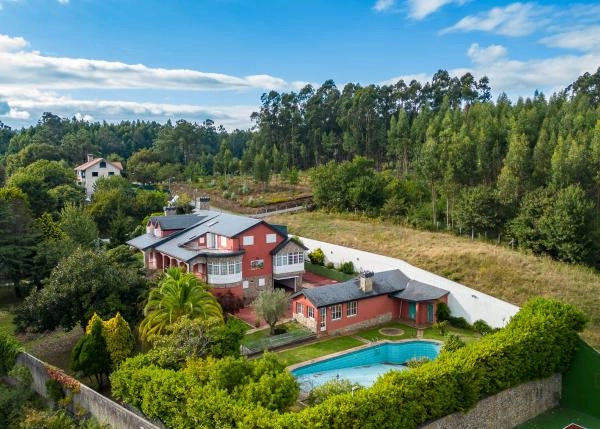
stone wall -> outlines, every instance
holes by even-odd
[[[329,330],[329,335],[342,335],[351,332],[359,330],[386,323],[392,320],[392,313],[389,312],[373,318],[349,325],[347,325],[342,328],[334,330]]]
[[[548,378],[525,383],[503,391],[497,394],[482,400],[472,409],[465,413],[455,413],[423,425],[418,428],[420,429],[511,429],[537,416],[542,413],[558,406],[561,394],[562,382],[561,374],[556,374]]]
[[[160,429],[160,427],[154,424],[134,413],[83,384],[80,384],[80,391],[74,395],[72,406],[75,410],[80,407],[86,410],[100,422],[109,425],[114,429]],[[16,364],[20,364],[28,368],[32,375],[32,389],[44,397],[47,397],[45,383],[49,378],[45,363],[41,361],[33,356],[26,353],[20,353],[17,358]]]

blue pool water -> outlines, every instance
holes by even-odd
[[[406,370],[407,368],[404,364],[411,359],[426,357],[432,360],[438,356],[440,347],[438,343],[427,341],[413,341],[400,343],[385,343],[366,348],[321,361],[296,368],[292,372],[300,384],[302,389],[307,391],[326,382],[336,378],[343,379],[348,379],[352,382],[367,387],[373,384],[379,375],[392,370]]]

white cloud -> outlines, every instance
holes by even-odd
[[[548,24],[547,20],[542,18],[543,14],[549,11],[549,9],[537,6],[533,3],[520,3],[516,2],[503,7],[495,7],[486,12],[475,15],[470,15],[463,18],[454,25],[443,30],[441,33],[476,31],[492,32],[507,36],[522,36],[530,34],[542,26]]]
[[[69,3],[69,0],[58,0],[58,4],[59,3],[63,5],[65,5]]]
[[[286,86],[286,82],[282,79],[264,74],[240,77],[216,73],[210,73],[187,69],[150,68],[142,64],[129,64],[121,62],[90,59],[47,56],[39,52],[24,50],[28,43],[24,38],[0,35],[0,87],[11,86],[53,89],[77,89],[86,88],[109,89],[141,89],[199,90],[233,90],[258,88],[263,89],[278,89]]]
[[[600,52],[600,25],[590,25],[588,27],[561,32],[541,39],[540,42],[548,46],[553,47],[567,49],[573,49],[588,52]]]
[[[378,12],[384,12],[388,11],[393,8],[395,4],[395,0],[377,0],[374,6],[373,7],[374,10]]]
[[[481,48],[476,42],[469,47],[467,54],[475,64],[488,64],[496,61],[506,56],[507,52],[506,47],[499,45],[491,45],[485,48]]]
[[[419,20],[423,19],[429,15],[435,12],[444,6],[452,3],[461,5],[465,3],[465,0],[407,0],[407,3],[409,11],[409,15],[412,19]]]
[[[13,51],[20,50],[28,46],[29,44],[24,38],[20,37],[11,37],[6,35],[0,34],[0,52],[9,52]]]

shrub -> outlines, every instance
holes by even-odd
[[[448,306],[445,302],[441,301],[437,303],[436,313],[438,322],[439,321],[444,321],[449,320],[449,319],[451,315],[450,310]]]
[[[349,261],[341,263],[339,270],[344,273],[347,274],[354,274],[355,271],[354,266],[352,261]]]
[[[278,335],[283,334],[287,332],[287,327],[284,325],[278,325],[280,326],[276,326],[274,330],[274,335]]]
[[[311,390],[306,401],[310,405],[315,405],[323,402],[327,399],[333,396],[351,392],[360,386],[347,379],[333,379]]]
[[[23,349],[19,342],[13,337],[7,334],[0,332],[0,375],[6,375],[13,367],[15,363],[17,356]]]
[[[334,269],[335,267],[333,262],[329,262],[326,264],[326,268],[330,269]]]
[[[56,380],[52,379],[48,379],[45,384],[47,396],[53,401],[57,403],[65,397],[65,393],[61,384]]]
[[[473,323],[472,328],[477,332],[482,335],[490,334],[493,330],[484,320],[480,319]]]
[[[319,248],[318,248],[313,251],[309,253],[308,252],[308,257],[311,263],[316,265],[320,265],[323,266],[325,257],[324,252]]]
[[[441,352],[452,352],[457,350],[465,346],[465,344],[457,335],[453,334],[449,334],[441,349]]]
[[[21,386],[28,388],[32,385],[32,376],[31,372],[28,368],[23,365],[18,364],[14,366],[8,374],[11,377],[17,380]]]
[[[430,361],[430,359],[426,357],[422,357],[418,358],[411,358],[408,362],[407,360],[406,365],[410,368],[416,368]]]
[[[452,326],[453,326],[460,329],[471,329],[471,325],[468,323],[464,317],[453,317],[451,316],[448,320]]]
[[[440,335],[444,336],[446,334],[447,328],[449,323],[448,320],[440,320],[432,325],[432,327],[439,330]]]

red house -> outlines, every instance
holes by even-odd
[[[302,290],[292,295],[292,306],[293,316],[297,321],[310,329],[318,335],[341,333],[352,331],[394,320],[400,320],[419,326],[431,324],[436,321],[436,302],[447,302],[449,291],[410,279],[400,270],[392,270],[377,273],[363,272],[359,277],[343,283]]]
[[[272,225],[262,220],[207,210],[201,210],[194,214],[184,215],[158,216],[150,218],[146,228],[146,233],[127,242],[130,245],[142,251],[144,255],[144,264],[147,269],[156,270],[177,266],[191,272],[210,285],[217,294],[229,291],[247,301],[252,300],[260,290],[273,288],[275,283],[294,292],[301,287],[306,247],[290,238],[284,226]]]

